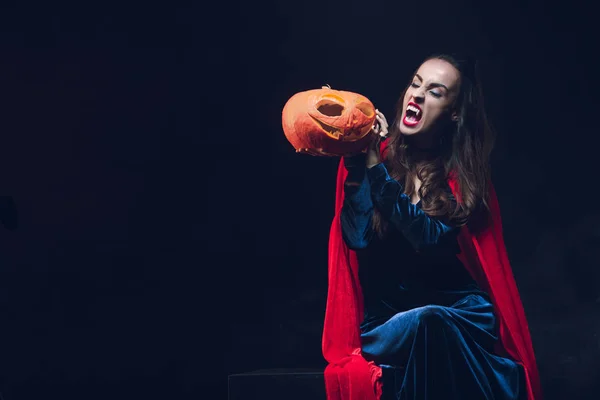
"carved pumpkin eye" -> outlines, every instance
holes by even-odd
[[[368,103],[360,103],[356,105],[356,108],[366,116],[370,118],[374,116],[374,110],[372,104]]]
[[[320,101],[316,105],[317,111],[324,115],[332,117],[337,116],[342,116],[344,109],[344,100],[338,96],[332,95],[324,95]]]

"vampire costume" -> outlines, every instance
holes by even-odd
[[[488,202],[490,209],[486,221],[479,221],[478,230],[470,223],[460,229],[427,215],[405,195],[403,185],[390,177],[383,163],[366,170],[364,156],[341,159],[338,170],[334,221],[331,227],[329,247],[328,293],[322,345],[323,354],[328,363],[324,374],[328,400],[374,400],[382,398],[407,399],[518,399],[541,400],[541,390],[538,372],[527,322],[504,245],[498,200],[491,184]],[[389,232],[381,239],[371,228],[371,217],[375,206],[389,223]],[[450,176],[447,189],[451,197],[460,200],[457,180]]]

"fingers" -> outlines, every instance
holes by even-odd
[[[387,124],[380,120],[378,124],[379,128],[375,133],[379,134],[379,136],[384,137],[386,137],[388,133],[388,129]],[[377,116],[378,119],[381,117]]]
[[[330,153],[323,151],[323,149],[321,148],[313,149],[305,148],[301,148],[296,150],[297,153],[301,153],[319,157],[334,157],[338,155]]]
[[[376,121],[376,123],[372,125],[372,129],[371,131],[376,134],[380,134],[379,133],[381,129],[380,130],[380,126]]]
[[[388,123],[384,115],[378,110],[376,110],[376,124],[373,126],[377,125],[379,129],[374,131],[382,137],[386,137],[388,133]]]
[[[299,148],[301,149],[297,149],[296,152],[306,154],[313,156],[322,156],[324,155],[320,153],[308,148]]]
[[[379,132],[381,129],[381,125],[379,121],[378,119],[377,121],[377,115],[375,120],[372,126],[372,131],[375,133],[379,133]]]

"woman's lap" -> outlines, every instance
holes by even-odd
[[[397,398],[436,398],[431,396],[437,390],[448,395],[453,392],[456,396],[477,395],[481,398],[514,399],[519,397],[520,373],[519,366],[511,360],[495,355],[493,350],[496,339],[493,306],[481,296],[471,294],[450,306],[429,305],[398,313],[383,323],[366,331],[361,334],[363,357],[384,367],[390,366],[398,368],[403,371],[403,376],[396,385]],[[431,393],[426,397],[419,397],[416,393]],[[437,382],[436,389],[431,386],[433,382]]]

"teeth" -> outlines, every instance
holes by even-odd
[[[415,112],[417,116],[420,114],[420,110],[416,107],[412,105],[410,105],[407,107],[407,111],[408,110]]]

